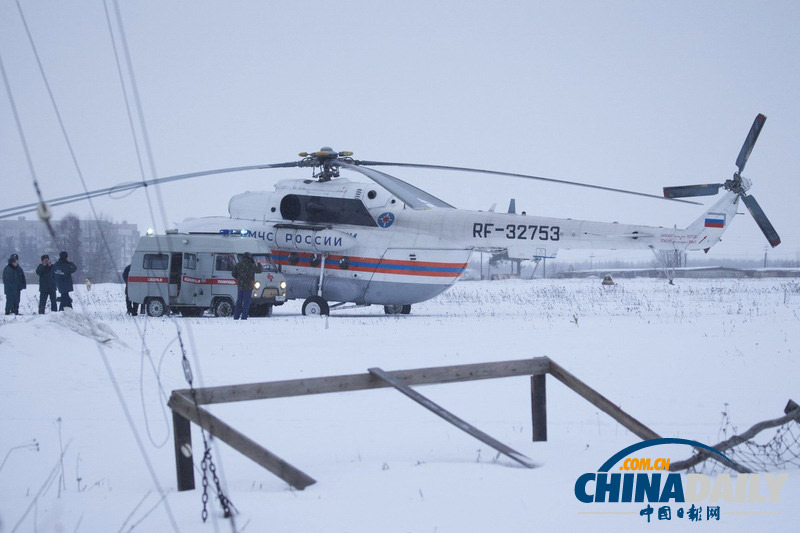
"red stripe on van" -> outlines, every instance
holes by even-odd
[[[128,283],[137,283],[135,282],[144,283],[168,283],[168,277],[148,276],[129,276]]]

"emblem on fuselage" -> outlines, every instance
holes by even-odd
[[[385,212],[378,216],[377,221],[378,225],[383,228],[387,228],[391,226],[395,220],[395,215],[390,212]]]

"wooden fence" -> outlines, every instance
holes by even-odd
[[[531,376],[532,434],[534,441],[547,441],[546,374],[552,376],[642,439],[654,439],[660,436],[546,356],[529,359],[391,371],[374,368],[365,373],[203,388],[194,389],[194,399],[191,391],[186,389],[173,391],[168,403],[173,413],[174,441],[178,487],[179,492],[195,488],[192,454],[190,421],[194,423],[299,490],[313,484],[315,480],[209,412],[203,405],[393,387],[449,422],[526,467],[534,468],[537,464],[529,458],[494,439],[451,413],[414,390],[412,386],[438,384],[522,376]]]

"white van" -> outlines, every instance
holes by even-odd
[[[244,252],[250,252],[255,260],[261,264],[264,270],[255,276],[250,317],[271,316],[273,305],[282,305],[286,300],[286,279],[274,262],[269,250],[262,241],[235,235],[210,235],[169,233],[165,235],[147,235],[141,238],[133,255],[128,280],[128,296],[131,301],[143,305],[149,316],[157,317],[169,312],[179,312],[184,316],[201,316],[208,309],[217,317],[226,317],[232,315],[237,294],[237,282],[232,276],[232,270]]]

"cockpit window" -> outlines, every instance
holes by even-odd
[[[285,220],[319,223],[344,224],[376,227],[377,225],[375,221],[360,199],[346,198],[335,198],[289,194],[282,199],[280,206],[281,215]]]

